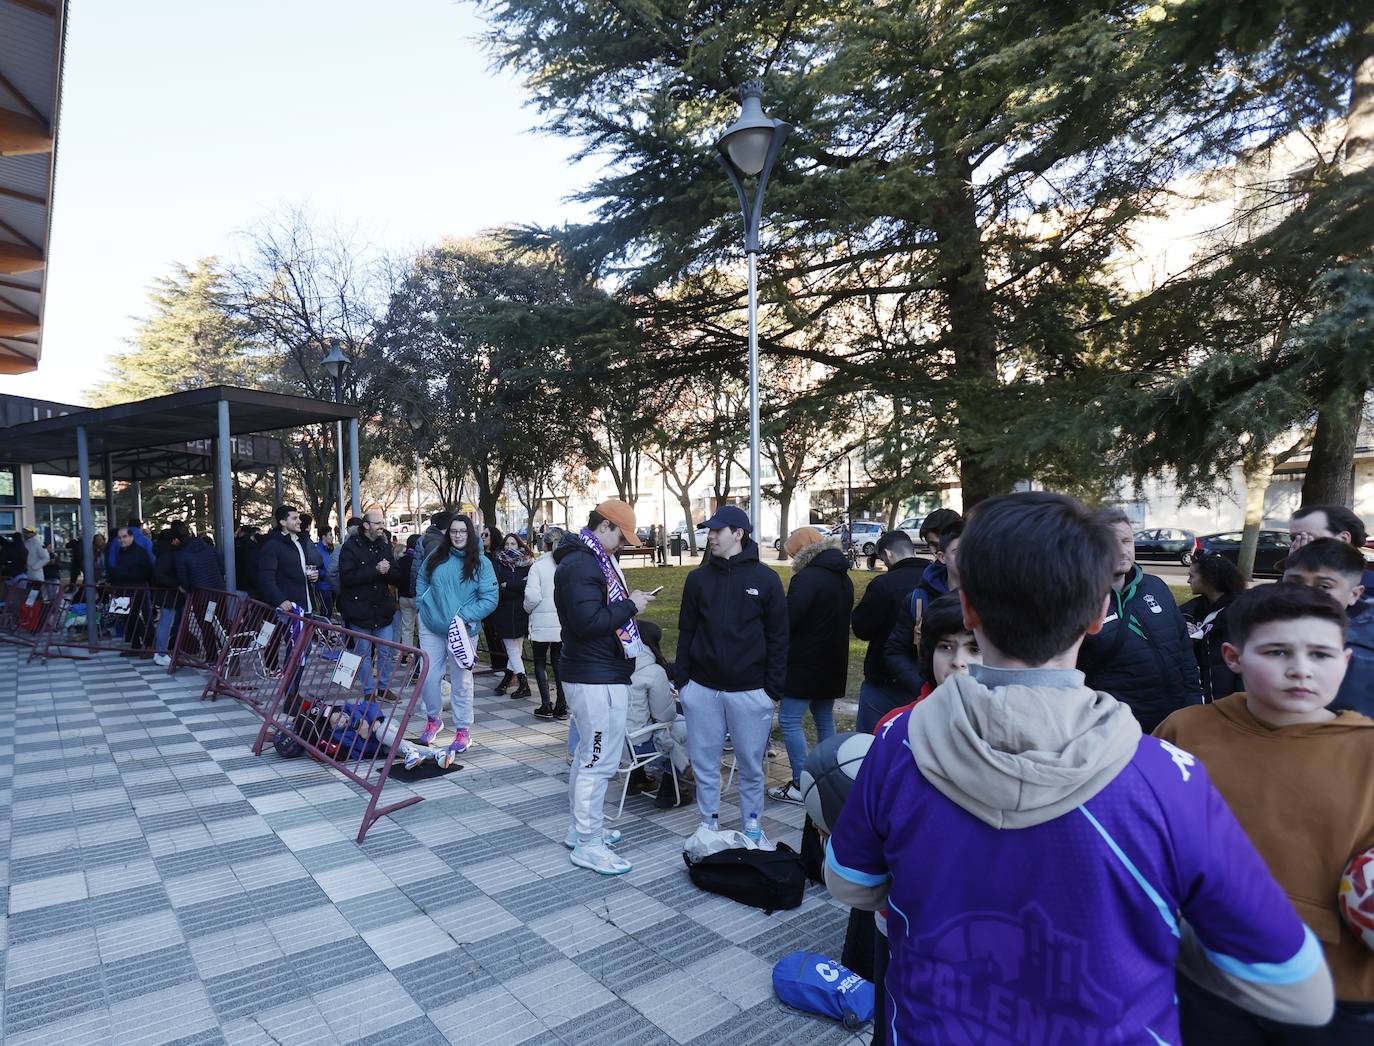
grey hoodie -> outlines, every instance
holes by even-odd
[[[1109,695],[1086,688],[1083,673],[1073,669],[1006,670],[973,664],[970,675],[952,674],[919,705],[922,714],[909,716],[908,740],[921,774],[946,797],[995,828],[1023,828],[1050,821],[1088,801],[1114,779],[1133,758],[1142,733],[1129,708]]]

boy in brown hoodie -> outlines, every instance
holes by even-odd
[[[1230,612],[1231,640],[1223,649],[1228,668],[1244,678],[1244,692],[1173,713],[1155,732],[1157,737],[1179,748],[1178,759],[1198,758],[1299,914],[1321,942],[1334,980],[1338,1007],[1331,1023],[1321,1029],[1281,1024],[1251,1015],[1180,977],[1179,986],[1181,1024],[1184,1042],[1243,1044],[1374,1044],[1374,954],[1342,922],[1337,900],[1340,877],[1350,858],[1374,846],[1374,721],[1352,711],[1329,711],[1351,656],[1345,648],[1345,610],[1326,593],[1289,582],[1250,590],[1236,599]]]

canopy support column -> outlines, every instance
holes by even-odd
[[[237,587],[233,525],[233,490],[231,476],[231,442],[229,404],[227,400],[222,399],[217,402],[218,416],[218,433],[216,441],[216,538],[223,560],[226,585],[229,591],[235,591]]]
[[[144,517],[142,496],[141,481],[135,480],[132,484],[133,508],[133,514],[142,524]],[[145,525],[144,529],[146,534],[148,529]]]
[[[359,452],[358,446],[359,432],[359,423],[357,418],[350,418],[349,423],[349,450],[351,485],[351,501],[352,515],[361,519],[360,492]]]
[[[90,493],[90,465],[86,426],[77,426],[76,430],[79,482],[79,522],[82,535],[81,550],[83,569],[84,600],[86,607],[86,620],[89,645],[93,650],[96,644],[95,577],[95,563],[93,546],[94,522]]]
[[[113,453],[105,453],[102,458],[102,462],[104,482],[104,499],[106,514],[106,528],[112,544],[118,525],[115,513],[113,464]]]

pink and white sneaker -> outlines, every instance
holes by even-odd
[[[456,729],[454,739],[448,747],[448,751],[456,755],[466,752],[470,746],[470,733],[468,729],[460,727]]]
[[[425,727],[420,736],[418,743],[423,746],[429,746],[434,738],[441,732],[443,724],[441,718],[427,718]]]

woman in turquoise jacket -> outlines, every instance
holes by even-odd
[[[455,755],[466,751],[470,744],[470,729],[473,722],[473,677],[470,670],[459,665],[448,649],[448,630],[455,616],[462,616],[470,635],[476,636],[482,621],[496,610],[499,589],[492,566],[484,553],[470,517],[456,514],[445,536],[416,573],[416,604],[420,647],[428,657],[430,667],[421,695],[428,720],[419,742],[427,747],[442,730],[442,667],[447,659],[451,665],[451,702],[456,733],[448,751]]]

